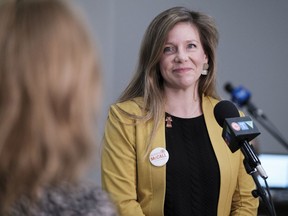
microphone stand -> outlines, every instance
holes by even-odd
[[[263,112],[263,111],[255,107],[253,104],[249,103],[247,105],[247,111],[271,134],[277,140],[288,150],[288,143],[285,139],[272,123],[271,123]]]
[[[252,195],[256,198],[260,196],[270,216],[276,216],[276,213],[274,209],[268,199],[265,191],[261,185],[259,181],[257,171],[255,167],[254,168],[250,166],[251,162],[247,159],[246,154],[246,152],[241,149],[245,157],[245,158],[243,161],[243,163],[247,173],[252,176],[253,179],[256,185],[256,189],[252,191]]]

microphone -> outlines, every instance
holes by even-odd
[[[223,129],[222,132],[222,136],[232,153],[240,149],[244,155],[249,165],[255,172],[255,168],[259,172],[260,176],[264,179],[268,178],[264,169],[263,168],[259,159],[255,153],[253,147],[248,143],[260,134],[258,129],[251,119],[251,118],[247,116],[243,117],[240,117],[239,112],[235,105],[231,102],[227,100],[223,100],[216,104],[214,108],[214,115],[217,122]]]
[[[266,117],[261,109],[257,108],[250,100],[251,96],[251,92],[247,89],[242,86],[235,87],[234,88],[232,84],[228,82],[224,85],[224,89],[229,93],[231,94],[231,100],[239,106],[239,107],[246,106],[249,113],[250,113],[254,116],[259,116],[265,119]]]
[[[288,148],[288,143],[287,141],[276,127],[268,118],[261,109],[257,108],[251,101],[250,103],[251,94],[247,89],[242,86],[236,87],[236,88],[232,86],[232,84],[228,82],[224,85],[224,89],[229,93],[230,93],[232,97],[231,100],[235,103],[240,107],[245,106],[247,107],[247,111],[266,129],[275,137],[287,150]]]

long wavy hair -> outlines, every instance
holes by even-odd
[[[204,95],[219,98],[216,89],[216,50],[218,43],[218,33],[214,19],[209,16],[199,12],[192,11],[184,7],[174,7],[164,11],[154,18],[148,27],[144,35],[141,46],[139,56],[139,60],[135,75],[119,98],[118,102],[130,100],[136,97],[143,97],[144,102],[142,107],[144,115],[142,116],[134,116],[127,113],[130,117],[147,121],[153,119],[155,124],[151,134],[152,138],[164,114],[164,108],[163,81],[160,71],[159,63],[168,33],[177,23],[186,22],[193,24],[198,29],[202,46],[206,55],[207,55],[209,67],[207,76],[201,76],[198,85],[198,92],[200,99],[203,93]]]
[[[34,199],[45,186],[56,185],[62,181],[76,181],[89,160],[91,151],[94,147],[95,140],[92,128],[95,132],[95,122],[97,114],[100,91],[100,67],[96,50],[84,21],[76,9],[59,0],[12,0],[8,1],[1,1],[0,6],[0,212],[7,208],[20,196],[25,195]]]

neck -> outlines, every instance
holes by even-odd
[[[166,100],[165,101],[165,111],[172,115],[183,118],[191,118],[196,117],[202,114],[201,101],[200,96],[199,98],[198,92],[193,92],[191,95],[191,92],[181,91],[165,91]]]

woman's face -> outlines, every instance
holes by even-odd
[[[160,60],[160,68],[161,74],[164,80],[164,87],[166,87],[180,90],[195,89],[197,86],[199,78],[203,69],[203,64],[209,62],[205,53],[202,46],[197,28],[193,24],[186,22],[182,22],[175,25],[170,31],[167,36],[167,37]]]

